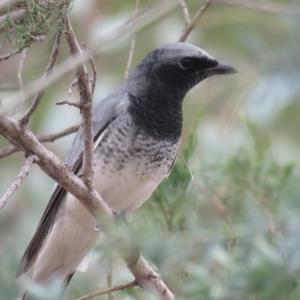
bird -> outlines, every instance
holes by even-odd
[[[162,45],[147,55],[117,89],[93,107],[93,183],[97,191],[110,208],[122,212],[125,216],[138,208],[148,199],[164,178],[168,176],[175,162],[181,138],[183,120],[182,103],[188,91],[209,76],[238,73],[233,66],[215,59],[202,49],[189,43],[176,42]],[[54,279],[60,279],[66,289],[76,269],[86,269],[88,255],[99,236],[96,219],[78,200],[61,186],[57,184],[54,189],[35,233],[22,259],[17,272],[18,277],[28,271],[34,264],[32,281],[45,287]],[[65,162],[73,172],[79,176],[82,170],[83,148],[83,130],[80,128],[67,155]],[[28,291],[21,299],[31,299]]]

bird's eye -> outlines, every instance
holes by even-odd
[[[184,69],[188,69],[192,68],[193,64],[193,60],[191,58],[187,57],[183,58],[182,58],[180,62],[181,67]]]

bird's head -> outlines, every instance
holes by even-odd
[[[237,70],[233,67],[223,62],[219,62],[213,58],[203,50],[193,45],[186,43],[177,42],[173,43],[167,44],[161,46],[147,55],[137,68],[138,73],[147,74],[147,80],[155,83],[159,88],[171,93],[179,93],[184,96],[189,90],[204,79],[214,75],[221,75],[237,73]]]

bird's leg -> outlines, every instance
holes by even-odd
[[[128,223],[125,217],[125,211],[118,210],[114,209],[112,209],[112,212],[114,216],[115,220],[115,221],[117,225],[118,226],[122,225],[124,222],[127,226],[128,224]]]

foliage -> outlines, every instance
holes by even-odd
[[[10,42],[11,52],[13,54],[17,53],[26,48],[32,43],[34,38],[38,38],[47,34],[51,30],[57,31],[60,30],[64,30],[65,26],[63,20],[66,15],[69,11],[72,1],[68,0],[52,1],[30,0],[24,0],[18,3],[18,7],[22,7],[26,10],[25,17],[15,20],[8,14],[5,19],[0,28],[0,33],[5,31],[5,35],[3,38],[2,45],[6,39]]]

